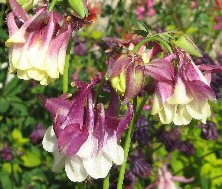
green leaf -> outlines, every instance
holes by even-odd
[[[9,101],[5,98],[0,98],[0,113],[4,113],[8,110],[9,106]]]
[[[32,149],[31,151],[27,151],[21,158],[23,161],[25,166],[28,167],[35,167],[40,165],[41,163],[40,152],[38,150]]]
[[[18,129],[14,129],[12,133],[12,137],[15,142],[15,143],[20,144],[24,144],[30,141],[28,140],[30,139],[24,138],[23,137],[21,131]]]

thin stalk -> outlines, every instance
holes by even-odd
[[[52,1],[49,7],[49,11],[52,11],[53,10],[55,5],[56,5],[57,1],[58,0],[52,0]]]
[[[103,182],[103,189],[109,189],[110,181],[109,179],[110,175],[108,174],[105,178]]]
[[[63,93],[66,93],[68,91],[69,81],[69,68],[70,58],[71,42],[70,43],[68,47],[67,52],[67,53],[66,57],[64,70],[63,81]]]
[[[144,40],[137,44],[133,50],[133,53],[135,53],[139,50],[141,46],[150,41],[157,41],[164,45],[167,49],[169,52],[170,53],[172,54],[173,52],[169,44],[160,38],[158,37],[148,37],[144,39]]]
[[[122,189],[123,187],[124,176],[125,174],[127,162],[128,157],[129,153],[130,145],[131,147],[131,142],[133,134],[135,124],[137,121],[142,111],[147,99],[147,96],[145,96],[139,106],[139,107],[134,116],[129,127],[125,143],[124,150],[124,161],[122,165],[121,166],[120,173],[119,175],[117,189]],[[134,102],[134,109],[136,109],[137,100],[135,97]]]

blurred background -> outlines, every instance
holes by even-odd
[[[195,58],[195,64],[215,64],[222,65],[222,0],[216,0],[97,0],[89,0],[89,9],[93,20],[92,24],[76,33],[73,42],[71,60],[69,72],[70,80],[77,79],[88,81],[97,76],[102,76],[106,71],[106,46],[103,40],[107,37],[114,37],[128,40],[136,37],[134,31],[138,29],[137,20],[145,22],[152,32],[163,32],[179,29],[191,37],[203,54],[203,58]],[[51,155],[43,150],[41,142],[46,130],[52,123],[48,113],[39,104],[36,97],[37,93],[42,93],[48,96],[58,97],[62,92],[62,77],[53,84],[46,87],[40,85],[36,82],[20,80],[12,74],[8,74],[8,53],[4,43],[8,38],[8,34],[6,22],[6,17],[10,10],[4,2],[0,6],[0,188],[5,189],[64,189],[69,188],[84,189],[94,189],[102,188],[102,180],[93,180],[89,178],[86,182],[79,184],[72,183],[66,176],[64,171],[57,175],[51,172],[53,159]],[[189,178],[194,177],[194,181],[187,184],[176,183],[182,188],[189,189],[222,189],[222,102],[221,98],[222,76],[215,73],[212,80],[212,86],[217,94],[218,102],[212,102],[212,115],[206,125],[201,124],[197,121],[193,121],[188,127],[176,127],[172,125],[164,125],[154,120],[150,113],[151,97],[147,102],[143,114],[136,127],[125,180],[125,189],[144,189],[157,181],[158,169],[167,165],[172,175],[183,176]],[[111,188],[116,188],[117,177],[119,167],[113,167],[111,174]],[[58,10],[63,2],[59,0],[56,6]],[[71,92],[76,90],[71,88]],[[34,13],[30,10],[30,14]]]

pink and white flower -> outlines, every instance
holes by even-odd
[[[58,98],[46,98],[40,95],[39,99],[46,109],[50,112],[53,119],[54,125],[48,128],[48,129],[43,140],[43,146],[45,150],[54,154],[54,160],[53,171],[55,172],[60,170],[65,167],[66,174],[71,181],[80,182],[84,180],[89,176],[96,179],[106,177],[113,164],[119,165],[123,163],[124,159],[124,150],[118,143],[122,134],[132,119],[133,113],[133,109],[131,104],[128,105],[128,111],[124,117],[117,117],[118,103],[118,96],[115,94],[112,95],[113,98],[108,109],[105,111],[103,104],[99,104],[94,108],[93,93],[92,87],[96,84],[93,82],[90,84],[79,82],[75,83],[79,88],[79,93],[73,99],[68,99],[68,96],[64,95]]]
[[[215,67],[210,69],[210,66],[204,68],[202,65],[202,69],[206,71],[206,74],[202,73],[201,71],[195,64],[188,53],[179,48],[175,50],[177,56],[173,55],[162,60],[156,60],[147,65],[146,69],[147,73],[153,77],[158,81],[154,98],[152,113],[154,115],[158,114],[160,119],[163,124],[168,124],[172,122],[177,125],[186,125],[191,122],[192,118],[199,120],[203,123],[206,123],[207,118],[211,115],[210,104],[207,102],[215,100],[215,94],[213,90],[210,86],[210,77],[209,73],[213,71],[220,71],[222,67]],[[180,62],[177,70],[175,69],[172,60],[176,59]]]
[[[12,10],[9,14],[7,20],[9,31],[9,38],[5,43],[9,50],[9,55],[10,73],[17,73],[17,76],[21,79],[27,80],[32,79],[39,81],[41,85],[46,85],[58,78],[59,78],[59,74],[63,74],[64,70],[65,59],[67,46],[71,36],[73,29],[72,25],[68,22],[56,11],[48,12],[48,7],[46,6],[39,9],[34,16],[29,16],[19,4],[14,0],[9,0]]]

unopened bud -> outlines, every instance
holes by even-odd
[[[88,10],[86,6],[85,8],[85,5],[83,1],[84,0],[68,0],[69,3],[71,7],[78,15],[79,16],[82,18],[87,17],[88,15]]]
[[[172,43],[186,51],[186,52],[190,54],[198,57],[202,57],[202,55],[196,46],[190,38],[185,34],[181,35],[177,40],[173,40]]]

